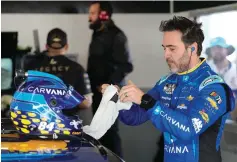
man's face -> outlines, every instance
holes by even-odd
[[[100,5],[96,3],[97,4],[92,4],[89,9],[89,18],[90,28],[97,23],[98,23],[98,21],[100,10]]]
[[[171,71],[172,72],[174,73],[187,71],[189,67],[189,63],[190,57],[188,54],[188,51],[187,51],[183,42],[181,39],[182,35],[182,33],[178,31],[167,31],[169,32],[164,32],[163,39],[163,43],[162,45],[164,49],[165,55],[164,54],[167,63]]]
[[[53,53],[62,54],[66,54],[68,50],[69,46],[67,43],[63,48],[59,49],[54,49],[50,47],[47,45],[46,44],[46,49],[47,49],[49,53]]]
[[[228,55],[228,53],[227,49],[219,46],[214,46],[216,47],[212,47],[210,50],[211,55],[214,61],[216,61],[220,62],[225,60],[227,55]]]

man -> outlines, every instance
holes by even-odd
[[[174,161],[181,162],[203,162],[212,161],[221,162],[220,141],[227,114],[234,108],[234,102],[233,93],[220,77],[213,72],[207,64],[205,59],[199,57],[202,50],[202,43],[204,39],[203,31],[200,29],[201,25],[184,17],[173,17],[173,19],[161,22],[160,31],[164,32],[162,47],[163,45],[165,58],[172,73],[160,79],[152,89],[145,95],[137,86],[131,83],[121,89],[119,93],[119,97],[122,102],[133,102],[133,106],[128,110],[121,110],[119,114],[119,119],[127,125],[139,125],[150,119],[156,128],[163,132],[164,138],[164,162]],[[103,85],[103,92],[107,85]]]
[[[92,2],[89,8],[89,28],[93,30],[92,39],[89,48],[88,69],[88,73],[91,83],[93,95],[93,103],[92,105],[93,109],[93,113],[95,113],[99,105],[102,98],[101,89],[101,85],[104,83],[114,84],[120,86],[124,85],[124,80],[127,74],[133,71],[133,66],[130,60],[127,38],[122,30],[116,26],[111,18],[113,10],[109,2],[103,2],[95,1],[97,2]],[[122,156],[121,149],[120,138],[118,134],[118,125],[117,120],[115,123],[100,140],[102,144],[107,147],[115,153],[120,156]]]
[[[212,59],[208,62],[208,63],[214,72],[221,76],[230,87],[232,90],[236,90],[237,92],[237,75],[236,64],[232,62],[230,62],[227,58],[228,55],[232,54],[235,50],[235,48],[231,45],[226,44],[226,43],[225,39],[221,37],[218,37],[211,40],[210,45],[206,50],[206,54],[211,56]]]
[[[231,54],[235,51],[235,49],[232,45],[228,45],[223,37],[216,37],[210,41],[210,45],[206,50],[206,54],[212,58],[208,63],[214,72],[215,72],[223,78],[225,82],[229,85],[233,92],[234,92],[235,98],[237,98],[237,67],[235,63],[231,62],[227,59],[227,56]],[[237,121],[237,106],[235,111],[231,113],[232,119]]]
[[[83,103],[79,105],[79,108],[85,109],[90,107],[92,102],[92,95],[90,87],[90,84],[87,73],[85,71],[82,66],[75,62],[68,59],[65,55],[67,51],[69,46],[67,41],[67,37],[66,33],[62,30],[58,28],[56,28],[51,30],[48,34],[46,47],[47,51],[46,53],[35,57],[35,60],[25,63],[25,70],[34,70],[46,72],[57,76],[63,80],[66,84],[69,84],[73,86],[77,92],[78,92],[86,97],[86,99]],[[68,113],[69,116],[78,112],[78,108],[76,108],[72,110],[64,113]]]

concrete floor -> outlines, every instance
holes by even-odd
[[[120,126],[120,133],[122,141],[122,146],[123,150],[124,158],[127,162],[152,162],[154,157],[157,150],[157,147],[156,143],[159,138],[160,134],[160,132],[154,128],[151,122],[144,123],[143,125],[134,127],[124,125],[124,124],[120,122],[119,124]]]

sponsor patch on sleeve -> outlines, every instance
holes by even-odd
[[[214,91],[210,93],[210,96],[214,97],[215,101],[216,100],[218,104],[221,104],[222,102],[222,100],[220,96],[217,92]]]
[[[192,121],[192,123],[194,127],[196,133],[199,133],[201,131],[202,127],[203,127],[202,122],[199,118],[193,118]]]
[[[199,92],[201,90],[208,85],[215,83],[224,83],[224,81],[220,76],[216,75],[212,75],[208,77],[200,84],[199,88]]]
[[[209,118],[208,114],[204,111],[206,110],[203,110],[199,111],[199,113],[204,121],[206,122],[204,123],[208,123],[209,122]]]

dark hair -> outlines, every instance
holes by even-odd
[[[198,46],[197,53],[200,57],[200,55],[202,51],[202,43],[204,40],[204,35],[202,29],[201,30],[202,23],[198,23],[194,21],[192,21],[184,17],[180,16],[174,16],[172,19],[164,21],[161,22],[159,29],[161,32],[178,30],[179,31],[182,33],[182,40],[184,43],[186,47],[196,42]]]
[[[100,10],[102,11],[106,11],[109,17],[111,18],[111,17],[113,13],[113,8],[110,2],[106,1],[95,1],[91,3],[91,5],[95,4],[99,4],[100,6]]]

